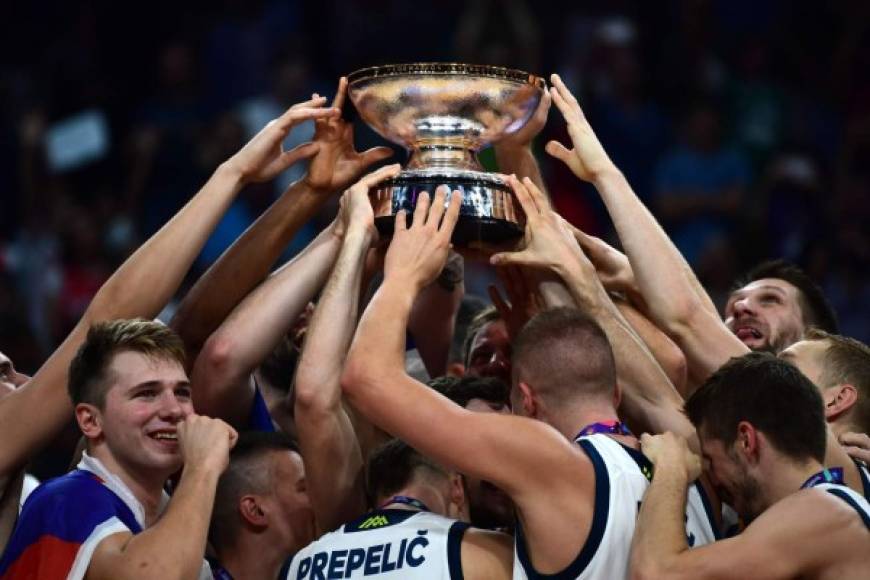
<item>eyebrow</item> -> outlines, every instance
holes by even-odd
[[[137,389],[153,387],[159,386],[163,384],[161,381],[153,380],[151,381],[147,381],[134,385],[128,389],[128,392],[131,392]],[[173,383],[173,387],[176,388],[180,386],[190,387],[192,385],[188,379],[183,381],[177,381]]]

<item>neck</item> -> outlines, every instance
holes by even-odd
[[[264,534],[242,532],[237,542],[231,547],[216,550],[219,564],[235,579],[268,580],[277,578],[285,559],[291,555],[280,549],[279,543],[272,541],[267,541]]]
[[[828,468],[839,467],[843,468],[844,479],[844,483],[856,491],[863,493],[863,483],[857,467],[854,461],[843,448],[838,441],[838,436],[834,424],[828,424],[826,438],[825,465]]]
[[[160,504],[163,497],[163,487],[169,477],[167,474],[157,473],[141,472],[125,467],[118,461],[104,444],[95,444],[89,452],[92,457],[99,460],[106,469],[121,480],[143,507],[145,515],[145,526],[149,527],[154,523],[159,515]]]
[[[583,403],[576,408],[568,408],[551,416],[547,422],[561,433],[565,437],[573,441],[574,438],[581,429],[593,423],[608,421],[618,421],[619,418],[616,411],[612,405],[596,405]]]
[[[863,432],[863,429],[851,424],[849,421],[839,417],[838,419],[827,423],[829,438],[832,434],[835,441],[838,441],[840,436],[845,433],[852,432]]]
[[[794,462],[785,458],[781,458],[772,463],[764,475],[765,479],[763,483],[764,493],[768,506],[772,505],[782,499],[799,491],[801,487],[809,478],[823,469],[822,464],[814,460],[810,460],[799,462]]]
[[[406,486],[401,490],[382,499],[380,505],[394,509],[401,509],[414,511],[418,511],[418,507],[402,503],[389,503],[392,497],[403,496],[413,498],[423,503],[430,510],[434,513],[448,517],[448,509],[449,503],[443,495],[431,485],[424,483],[416,483]]]

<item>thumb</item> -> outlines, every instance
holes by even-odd
[[[504,252],[495,254],[490,257],[490,264],[495,266],[516,265],[535,265],[536,263],[526,250],[518,252]]]
[[[382,146],[369,149],[360,154],[359,158],[363,166],[367,167],[375,163],[389,158],[393,156],[394,152],[391,148]]]
[[[573,156],[572,152],[559,142],[554,140],[547,143],[544,150],[550,155],[558,159],[569,166]]]
[[[309,159],[318,153],[320,149],[320,144],[312,142],[308,142],[299,145],[288,151],[282,153],[280,158],[281,170],[285,169],[297,162],[303,159]]]

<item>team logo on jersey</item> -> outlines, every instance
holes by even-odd
[[[382,515],[373,515],[367,519],[361,524],[359,525],[359,529],[369,529],[381,527],[389,525],[389,521],[386,516]]]

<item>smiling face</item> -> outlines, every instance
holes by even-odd
[[[129,473],[145,473],[149,477],[166,478],[182,466],[182,458],[177,439],[177,425],[193,412],[190,383],[180,362],[161,357],[157,358],[133,351],[124,351],[115,355],[105,374],[108,387],[102,410],[83,402],[77,408],[80,424],[89,440],[94,456]],[[94,416],[93,424],[82,424],[85,413],[80,412],[80,408],[91,411]]]
[[[755,281],[732,293],[725,307],[725,324],[746,346],[755,351],[779,352],[801,339],[805,330],[805,324],[801,310],[799,290],[791,284],[782,280],[773,278],[766,278]]]

